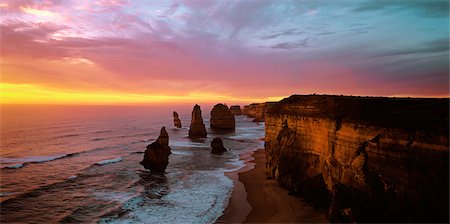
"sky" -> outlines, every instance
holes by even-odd
[[[0,70],[0,104],[132,104],[209,102],[246,103],[278,100],[293,94],[324,94],[384,96],[449,97],[449,0],[314,0],[245,1],[225,0],[210,1],[204,0],[96,0],[0,0]]]

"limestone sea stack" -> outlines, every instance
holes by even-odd
[[[193,109],[192,114],[191,123],[189,131],[189,137],[192,138],[204,138],[208,135],[207,134],[204,123],[203,124],[202,112],[200,106],[196,104]]]
[[[227,106],[223,104],[219,104],[215,105],[211,112],[210,127],[213,129],[230,130],[234,130],[235,128],[235,119],[233,114]]]
[[[223,146],[223,142],[221,138],[214,138],[212,142],[211,143],[211,153],[218,154],[220,154],[227,151],[225,147]]]
[[[235,115],[242,115],[243,113],[239,105],[233,105],[235,106],[230,106],[230,111]]]
[[[174,126],[178,128],[181,128],[182,127],[181,120],[180,121],[179,116],[177,112],[175,111],[173,111],[174,122]]]
[[[144,166],[145,169],[148,169],[154,172],[165,172],[166,167],[167,169],[169,155],[171,154],[171,149],[168,145],[169,141],[169,137],[167,132],[164,127],[162,127],[160,135],[156,141],[146,147],[147,149],[145,150],[144,157],[143,161],[139,163]]]

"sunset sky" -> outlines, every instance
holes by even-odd
[[[14,0],[8,1],[0,0],[1,52],[1,104],[130,104],[180,102],[212,102],[245,103],[275,100],[294,94],[326,94],[441,97],[449,97],[449,0],[401,0],[283,1],[210,1],[180,0],[165,1],[121,0]]]

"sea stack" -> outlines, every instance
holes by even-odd
[[[224,148],[222,139],[220,138],[214,138],[212,142],[211,143],[211,153],[218,154],[220,154],[227,151],[226,148]]]
[[[235,128],[235,119],[233,114],[227,106],[223,104],[219,104],[215,105],[211,112],[210,127],[213,129],[230,130],[234,130]]]
[[[239,105],[233,105],[235,106],[230,106],[230,111],[235,115],[241,115],[243,114],[241,109]]]
[[[139,163],[144,166],[145,169],[148,169],[154,172],[164,172],[168,164],[168,158],[171,153],[171,149],[168,145],[169,141],[169,137],[167,132],[164,127],[162,127],[160,135],[156,141],[146,147],[147,149],[145,150],[144,157],[143,161]]]
[[[173,111],[174,126],[178,128],[181,128],[182,127],[181,120],[180,121],[179,116],[177,112],[175,111]]]
[[[208,135],[207,134],[204,123],[203,124],[202,112],[200,106],[196,104],[193,109],[191,123],[189,131],[189,137],[192,138],[204,138]]]

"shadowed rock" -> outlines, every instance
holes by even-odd
[[[207,134],[204,123],[203,124],[202,112],[200,106],[196,104],[193,109],[191,123],[189,131],[189,137],[192,138],[204,138],[208,135]]]
[[[233,114],[227,106],[223,104],[218,104],[216,105],[215,105],[211,112],[210,126],[212,129],[233,130],[235,129],[235,119]]]
[[[139,163],[144,166],[145,169],[148,169],[154,172],[164,172],[168,164],[168,158],[171,153],[171,149],[168,145],[169,141],[169,137],[167,132],[164,127],[162,127],[160,135],[156,141],[146,147],[147,149],[145,150],[144,157],[143,161]]]
[[[220,138],[214,138],[212,142],[211,143],[211,153],[218,154],[220,154],[227,151],[227,150],[228,149],[224,148],[222,139]]]
[[[232,114],[237,115],[242,115],[243,113],[239,105],[235,105],[230,107],[230,112],[231,110]]]
[[[301,196],[315,204],[329,209],[328,217],[331,222],[360,222],[364,223],[405,222],[448,222],[449,216],[449,99],[364,97],[315,95],[294,95],[281,101],[267,110],[265,114],[265,153],[267,174],[292,193]]]
[[[182,127],[181,120],[180,121],[179,116],[177,112],[175,111],[173,111],[174,122],[174,126],[178,128],[181,128]]]

